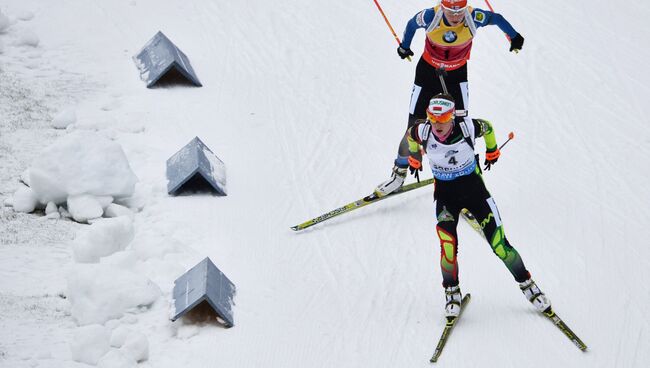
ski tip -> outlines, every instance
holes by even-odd
[[[292,230],[297,231],[299,230],[299,226],[297,224],[296,226],[292,226],[291,228]]]

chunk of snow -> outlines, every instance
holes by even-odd
[[[54,202],[48,202],[45,209],[45,213],[46,215],[50,215],[54,213],[59,213],[58,208]]]
[[[97,364],[97,368],[132,368],[137,367],[136,361],[131,358],[128,354],[118,350],[112,350],[102,357]]]
[[[103,210],[100,202],[92,195],[76,195],[68,197],[67,202],[68,211],[69,211],[75,221],[80,222],[88,222],[88,220],[98,218],[103,215]]]
[[[71,218],[71,216],[69,212],[63,207],[59,207],[59,212],[61,217],[64,218]]]
[[[45,212],[46,216],[43,218],[48,219],[60,219],[61,217],[60,213],[58,208],[54,202],[50,202],[46,205]]]
[[[94,263],[99,262],[100,258],[107,256],[125,249],[128,244],[134,239],[134,228],[132,220],[126,216],[108,219],[103,219],[89,226],[78,233],[77,237],[73,243],[74,261],[86,263]]]
[[[15,211],[29,213],[33,212],[38,204],[38,200],[34,191],[30,188],[25,186],[21,186],[14,194],[13,199],[13,207]]]
[[[30,183],[38,198],[43,204],[52,201],[58,204],[64,203],[69,196],[84,194],[99,196],[111,196],[115,198],[129,197],[133,194],[137,179],[131,169],[124,153],[120,145],[107,139],[96,133],[88,131],[74,131],[61,137],[43,151],[30,168]]]
[[[132,219],[133,219],[134,215],[133,211],[132,211],[128,208],[124,206],[113,203],[111,203],[105,208],[104,212],[104,216],[110,218],[122,216],[126,216]]]
[[[39,37],[33,31],[27,30],[25,30],[20,33],[19,34],[16,43],[19,46],[27,46],[34,47],[38,46],[38,45],[40,41]]]
[[[67,276],[68,288],[67,294],[71,305],[71,316],[81,325],[97,323],[104,323],[110,319],[121,318],[126,311],[133,310],[141,306],[149,306],[157,300],[161,293],[160,288],[144,276],[125,270],[101,264],[85,265],[75,265],[74,270]]]
[[[118,348],[122,347],[125,343],[128,337],[132,332],[132,330],[126,327],[122,326],[118,326],[112,331],[110,339],[110,343],[111,347]]]
[[[147,360],[149,356],[149,343],[147,338],[144,334],[134,331],[127,335],[126,340],[120,349],[136,361],[141,362]]]
[[[76,123],[77,118],[75,110],[72,108],[66,108],[60,112],[53,118],[52,123],[52,127],[59,129],[64,129],[72,124]]]
[[[124,198],[116,198],[115,203],[125,206],[135,212],[140,212],[144,207],[147,201],[147,199],[152,197],[153,193],[151,187],[145,185],[141,183],[136,183],[134,192],[132,196]]]
[[[96,365],[99,361],[110,349],[110,335],[108,329],[98,324],[94,324],[77,328],[74,332],[73,339],[70,344],[71,356],[74,361],[80,362],[92,365]]]

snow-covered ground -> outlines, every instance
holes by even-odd
[[[238,1],[128,0],[2,0],[0,10],[0,202],[12,198],[24,173],[58,137],[88,130],[120,145],[139,181],[131,207],[138,211],[132,219],[109,219],[89,226],[0,207],[0,367],[39,367],[130,366],[161,367],[196,366],[251,367],[425,367],[443,326],[443,300],[430,187],[376,204],[296,234],[289,227],[361,197],[388,176],[397,144],[405,126],[415,64],[398,59],[393,39],[372,2]],[[471,113],[492,121],[501,142],[511,130],[517,135],[485,180],[498,204],[509,238],[558,312],[590,347],[582,354],[525,300],[507,271],[478,234],[461,224],[459,254],[461,287],[474,298],[438,363],[444,366],[515,366],[644,367],[650,364],[650,324],[644,309],[650,301],[649,273],[650,133],[647,124],[650,77],[644,68],[650,52],[644,48],[650,3],[620,5],[600,0],[589,2],[492,0],[493,4],[527,39],[522,52],[513,55],[497,27],[480,29],[470,60]],[[173,281],[207,255],[236,285],[235,327],[226,330],[212,323],[168,320]],[[167,195],[164,161],[197,135],[227,165],[228,197]],[[203,86],[146,89],[131,58],[160,29],[188,56]],[[433,2],[382,0],[381,5],[400,34],[407,19]],[[422,49],[421,30],[412,45],[417,56]],[[484,3],[474,0],[469,3],[485,9]]]

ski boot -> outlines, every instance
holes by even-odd
[[[400,188],[403,184],[405,180],[407,172],[407,167],[402,168],[394,165],[390,179],[382,183],[374,190],[374,194],[378,197],[383,197],[391,193]]]
[[[459,286],[454,286],[450,287],[446,287],[445,290],[446,302],[445,311],[446,317],[458,317],[460,313],[462,296]]]
[[[519,284],[520,289],[526,298],[535,306],[537,310],[541,312],[545,312],[551,308],[551,303],[550,301],[531,278]]]

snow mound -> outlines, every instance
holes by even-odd
[[[91,263],[97,263],[101,258],[123,250],[133,240],[135,231],[131,218],[125,216],[115,218],[103,219],[94,223],[85,229],[79,232],[73,244],[74,259],[78,262]]]
[[[128,311],[135,311],[137,307],[150,306],[161,296],[160,288],[147,278],[129,271],[101,264],[77,265],[67,278],[69,299],[71,306],[71,313],[80,326],[96,323],[104,323],[111,319],[120,318]]]
[[[118,350],[112,350],[109,352],[100,359],[97,365],[98,368],[126,368],[137,367],[136,362],[129,356],[123,352]]]
[[[58,113],[52,120],[52,126],[57,129],[65,129],[70,125],[76,123],[77,118],[75,110],[72,108],[67,108]]]
[[[58,204],[64,203],[69,196],[85,194],[97,196],[128,197],[133,194],[137,179],[130,167],[126,157],[120,145],[107,139],[96,133],[87,131],[75,131],[60,138],[44,150],[34,162],[29,172],[31,186],[41,203],[54,202]]]
[[[15,192],[13,198],[12,203],[14,211],[21,212],[29,213],[34,211],[38,204],[38,200],[35,193],[31,188],[21,185],[19,189]]]
[[[97,324],[80,327],[74,332],[73,339],[70,344],[71,356],[74,361],[80,362],[92,365],[96,365],[99,361],[110,349],[110,335],[108,329],[98,324]]]
[[[40,41],[39,37],[32,31],[26,30],[21,32],[18,36],[16,43],[17,46],[27,46],[34,47],[38,46],[38,45]]]

